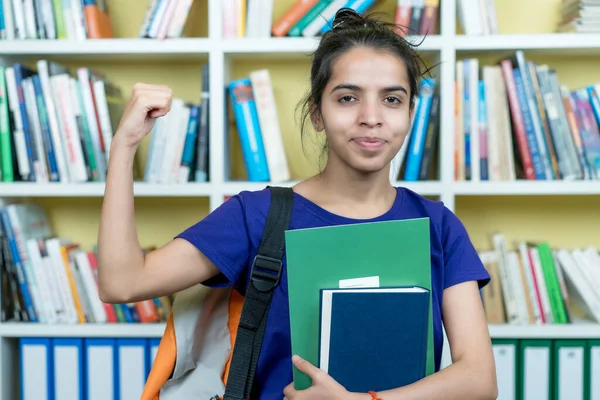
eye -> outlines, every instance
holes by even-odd
[[[398,98],[394,96],[390,96],[386,98],[387,103],[388,102],[390,102],[394,104],[400,104],[401,102],[402,101]]]
[[[342,102],[349,102],[355,99],[352,96],[348,95],[341,97],[339,101]]]

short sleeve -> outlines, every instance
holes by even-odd
[[[241,196],[237,195],[231,197],[208,215],[176,236],[176,238],[186,239],[205,255],[217,266],[221,273],[202,284],[211,287],[237,286],[240,280],[244,275],[248,262],[250,244],[245,215],[244,205]]]
[[[480,289],[489,283],[490,277],[470,239],[465,227],[458,217],[444,206],[444,215],[442,225],[442,242],[443,246],[445,270],[444,275],[444,289],[460,283],[473,280],[478,281],[478,285]]]

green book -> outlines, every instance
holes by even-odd
[[[431,285],[430,236],[430,218],[417,218],[405,220],[362,223],[325,227],[290,230],[285,233],[290,323],[292,351],[318,367],[320,311],[320,290],[324,288],[338,288],[341,280],[369,277],[379,277],[379,287],[420,286],[430,291],[430,299],[426,375],[434,373],[433,327]],[[310,387],[312,383],[308,376],[294,368],[293,373],[294,385],[296,389],[301,390]]]

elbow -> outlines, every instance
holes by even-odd
[[[483,400],[488,400],[497,399],[499,395],[499,391],[497,381],[495,366],[493,365],[488,368],[479,368],[479,374],[481,375],[483,371],[484,375],[480,376],[480,394],[479,398]]]
[[[117,291],[107,289],[105,286],[99,286],[99,296],[100,300],[104,303],[111,304],[119,304],[128,303],[130,300],[121,294],[120,296]]]
[[[131,297],[131,293],[125,289],[129,286],[125,285],[119,284],[113,280],[109,280],[103,279],[99,275],[98,284],[98,292],[100,300],[104,303],[111,304],[122,304],[132,302]]]

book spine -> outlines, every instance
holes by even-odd
[[[244,155],[249,181],[269,181],[270,177],[263,140],[260,128],[254,95],[249,77],[230,82],[230,93],[239,136]]]
[[[429,121],[431,105],[435,88],[435,81],[430,78],[425,78],[422,83],[419,93],[419,106],[417,113],[415,125],[411,134],[412,138],[408,152],[404,174],[404,180],[409,181],[414,181],[418,180],[428,122]]]
[[[297,0],[286,12],[283,16],[276,21],[273,26],[271,31],[273,36],[278,37],[284,37],[294,25],[320,1],[318,0]]]

